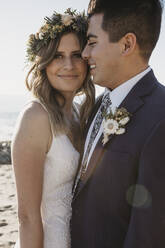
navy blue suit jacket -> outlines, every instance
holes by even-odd
[[[72,248],[165,248],[165,87],[157,81],[152,71],[149,71],[133,88],[121,104],[120,106],[125,107],[132,115],[130,122],[126,126],[126,133],[121,135],[112,136],[108,143],[103,148],[101,137],[97,144],[89,163],[88,169],[84,180],[77,191],[73,199],[72,206],[73,211],[71,222],[71,228]],[[97,112],[98,105],[93,112]],[[89,126],[92,121],[92,117],[89,124]]]

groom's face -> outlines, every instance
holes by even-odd
[[[93,77],[93,82],[101,86],[108,87],[114,89],[118,80],[118,76],[120,72],[121,64],[121,50],[120,43],[118,42],[110,42],[109,35],[109,34],[102,29],[103,14],[95,14],[90,18],[87,36],[88,41],[86,46],[82,54],[83,58],[87,60],[88,60],[88,64],[90,65],[90,70],[91,74]]]

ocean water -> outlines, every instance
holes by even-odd
[[[0,141],[8,141],[12,139],[12,137],[14,129],[19,113],[23,108],[24,105],[31,99],[31,95],[27,94],[28,95],[1,95],[0,93]],[[103,92],[104,88],[98,87],[96,87],[96,96],[97,96]],[[75,100],[80,103],[82,99],[82,97],[81,96],[77,96]]]
[[[0,141],[7,141],[11,140],[14,129],[14,127],[16,123],[17,118],[19,114],[19,112],[3,112],[5,113],[0,113]]]
[[[19,113],[23,107],[26,102],[28,101],[29,97],[28,95],[0,95],[0,141],[7,141],[11,140],[14,129]]]

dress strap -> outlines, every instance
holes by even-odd
[[[39,103],[46,112],[47,112],[50,124],[50,126],[52,134],[53,136],[53,126],[51,120],[50,115],[46,107],[40,100],[36,98],[32,98],[28,103],[30,103],[34,102]]]
[[[48,114],[49,114],[47,109],[45,105],[38,99],[36,98],[34,98],[29,101],[31,102],[36,102],[40,104]]]

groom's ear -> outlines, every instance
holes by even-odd
[[[135,34],[133,33],[128,33],[124,36],[123,36],[121,40],[120,39],[121,51],[123,56],[128,56],[134,53],[137,46],[137,39]]]

